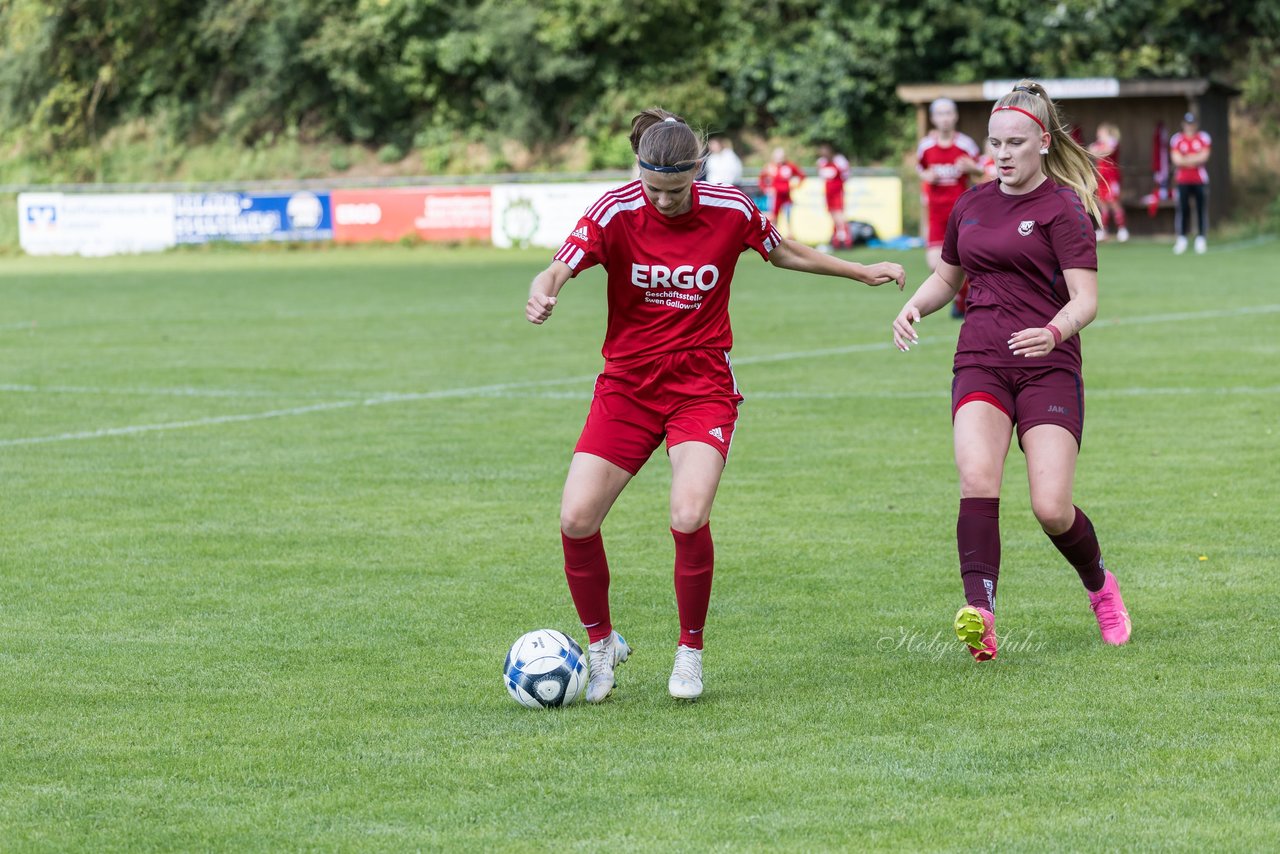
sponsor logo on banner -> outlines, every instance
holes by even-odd
[[[180,194],[175,197],[175,230],[178,243],[186,244],[219,241],[245,242],[266,241],[306,241],[331,239],[333,235],[329,210],[330,204],[329,193],[301,192],[289,194],[224,193]]]
[[[530,246],[557,248],[571,235],[584,213],[608,191],[617,189],[618,183],[591,182],[587,183],[503,184],[492,186],[492,241],[497,247]]]
[[[35,255],[71,255],[97,256],[162,250],[174,246],[173,196],[169,194],[102,194],[25,193],[18,195],[18,216],[19,242],[25,252]]]
[[[339,242],[395,241],[408,237],[431,241],[489,240],[491,228],[491,206],[489,189],[485,187],[432,188],[370,190],[337,190],[332,193],[335,239]]]

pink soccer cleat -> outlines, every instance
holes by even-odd
[[[980,662],[992,660],[997,656],[997,641],[995,631],[995,618],[992,612],[982,608],[967,605],[957,612],[954,623],[954,627],[959,640],[968,646],[969,651],[975,660]]]
[[[1110,571],[1105,571],[1105,581],[1103,587],[1095,593],[1089,592],[1090,604],[1097,618],[1103,642],[1113,645],[1123,645],[1129,640],[1131,633],[1131,621],[1121,596],[1117,581]]]

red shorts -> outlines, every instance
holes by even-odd
[[[843,214],[845,206],[843,185],[837,185],[835,186],[828,186],[826,190],[826,202],[829,213],[838,213]]]
[[[988,368],[975,366],[956,368],[952,391],[953,420],[960,407],[969,402],[982,401],[991,404],[1005,413],[1016,426],[1019,445],[1027,429],[1043,424],[1054,424],[1062,427],[1072,434],[1079,445],[1082,439],[1084,410],[1083,386],[1081,376],[1074,371],[1058,367],[1016,368]]]
[[[1116,202],[1120,201],[1120,195],[1121,189],[1118,175],[1108,175],[1104,173],[1100,173],[1098,184],[1097,197],[1100,202],[1107,203]]]
[[[770,212],[776,214],[785,206],[792,205],[792,199],[789,189],[785,191],[775,191],[770,194],[770,199],[772,207]]]
[[[741,400],[727,351],[700,349],[673,352],[637,363],[606,363],[605,371],[599,375],[587,420],[574,453],[589,453],[617,465],[635,476],[665,437],[667,448],[689,441],[699,441],[716,448],[727,461]]]
[[[928,229],[926,241],[928,247],[939,247],[943,245],[949,216],[954,205],[940,204],[928,204]]]

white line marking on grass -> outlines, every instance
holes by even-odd
[[[1260,235],[1253,238],[1220,245],[1212,247],[1213,253],[1242,251],[1271,243],[1277,239],[1277,235]]]
[[[229,423],[242,422],[307,414],[314,412],[357,406],[359,401],[339,401],[258,413],[218,416],[182,421],[140,425],[134,425],[90,431],[65,433],[38,437],[30,437],[0,440],[0,447],[27,445],[131,435],[149,432],[183,429]]]
[[[1137,325],[1218,318],[1247,316],[1259,314],[1268,314],[1280,312],[1280,304],[1265,305],[1204,311],[1141,316],[1127,318],[1123,317],[1107,320],[1096,326],[1087,327],[1087,329],[1105,329],[1117,326]]]
[[[0,330],[31,330],[36,328],[36,321],[27,321],[23,322],[19,322],[3,324],[0,324]]]
[[[950,397],[950,392],[945,390],[925,391],[865,391],[829,392],[748,390],[745,395],[748,400],[773,399],[783,400],[904,399],[937,399]],[[1280,394],[1280,386],[1261,387],[1255,386],[1236,386],[1232,387],[1140,387],[1086,390],[1086,398],[1110,397],[1189,395],[1222,396]],[[530,391],[490,392],[479,396],[506,399],[555,400],[590,400],[590,390],[570,391]]]
[[[76,394],[106,396],[156,396],[234,398],[268,398],[278,400],[282,398],[353,398],[364,399],[375,393],[350,391],[331,391],[327,392],[241,389],[221,389],[145,387],[128,387],[118,388],[83,386],[40,386],[20,384],[0,384],[0,392],[44,394]]]
[[[405,393],[390,392],[363,396],[359,393],[335,392],[324,396],[335,397],[351,395],[359,398],[268,411],[153,424],[127,426],[44,436],[0,440],[0,447],[82,440],[298,416],[316,412],[393,403],[455,398],[480,397],[527,396],[513,393],[548,386],[585,384],[595,379],[595,374],[581,376]],[[1280,304],[1241,308],[1121,318],[1096,328],[1280,312]],[[889,349],[893,343],[886,341],[842,347],[749,356],[735,359],[735,364],[760,364]],[[1226,389],[1166,389],[1096,390],[1091,395],[1155,394],[1272,394],[1276,389],[1240,386]],[[920,397],[945,396],[940,392],[897,392],[832,394],[775,392],[756,392],[752,396],[757,398],[780,397]],[[241,391],[182,389],[132,389],[124,393],[150,393],[193,396],[251,397],[260,394],[252,390]],[[47,389],[33,386],[0,386],[0,391],[40,392],[61,389],[68,393],[121,393],[108,390],[66,386]],[[280,392],[279,397],[289,396],[289,392]]]
[[[289,417],[360,406],[374,406],[398,402],[456,397],[476,397],[527,388],[582,383],[595,378],[591,376],[574,377],[441,390],[433,392],[406,394],[389,393],[356,400],[333,401],[306,406],[271,410],[263,412],[218,416],[180,421],[118,427],[34,437],[28,437],[0,440],[0,447],[6,447],[92,439],[217,425]]]

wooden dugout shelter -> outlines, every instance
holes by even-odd
[[[1039,80],[1062,111],[1065,122],[1079,130],[1086,144],[1093,140],[1098,124],[1112,121],[1121,131],[1120,157],[1122,198],[1133,234],[1169,234],[1173,233],[1172,164],[1168,182],[1169,196],[1161,201],[1155,217],[1149,216],[1144,199],[1156,189],[1153,165],[1154,138],[1159,124],[1163,121],[1165,149],[1170,135],[1180,130],[1182,117],[1188,110],[1198,115],[1200,126],[1213,140],[1212,156],[1207,166],[1210,178],[1209,206],[1211,227],[1228,213],[1231,205],[1229,100],[1240,91],[1205,78],[1120,80],[1113,78],[1074,78]],[[928,106],[935,98],[946,97],[956,102],[959,116],[958,129],[982,144],[992,103],[1014,87],[1018,80],[993,80],[967,84],[917,83],[898,85],[897,96],[916,107],[918,137],[929,131]]]

